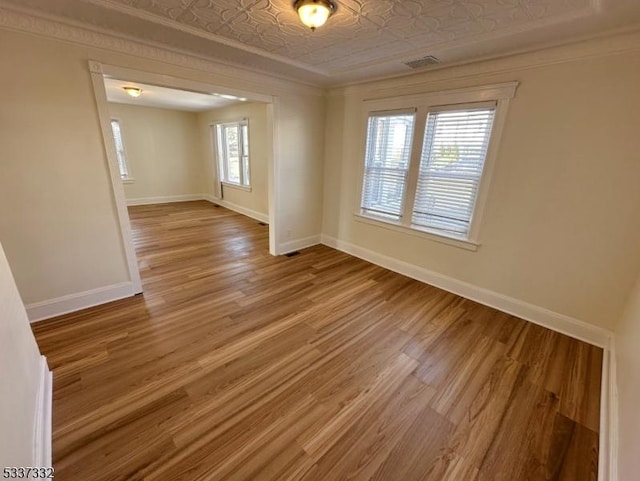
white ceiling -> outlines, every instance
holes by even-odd
[[[128,81],[109,78],[104,79],[108,101],[141,106],[163,108],[196,112],[218,108],[241,102],[239,99],[227,99],[214,94],[199,93]],[[136,98],[129,96],[122,88],[128,86],[142,88],[142,94]]]
[[[0,0],[0,3],[9,3],[148,41],[182,49],[231,63],[323,85],[335,84],[366,79],[374,76],[412,72],[404,63],[428,55],[435,55],[443,64],[469,61],[482,57],[501,56],[512,52],[565,43],[621,27],[640,26],[640,0],[338,0],[338,9],[325,26],[313,32],[302,25],[292,7],[293,0]]]

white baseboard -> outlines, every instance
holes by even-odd
[[[135,294],[132,282],[123,282],[57,298],[29,304],[25,306],[30,322],[35,322],[87,308],[120,299],[133,296]]]
[[[202,194],[183,194],[181,195],[161,196],[126,199],[127,206],[145,205],[178,202],[201,200],[204,198]]]
[[[48,367],[47,361],[45,356],[41,356],[40,384],[36,402],[36,408],[34,424],[33,466],[42,467],[52,467],[52,392],[53,388],[52,379],[52,374]]]
[[[299,250],[316,245],[321,243],[321,235],[315,235],[304,238],[293,240],[282,243],[278,246],[277,251],[278,255],[285,254],[294,251]]]
[[[219,199],[209,194],[204,194],[199,198],[221,206],[259,221],[267,224],[269,223],[269,219],[268,215],[259,212],[230,202],[223,199]]]
[[[599,466],[598,481],[618,481],[617,466],[618,413],[618,397],[616,379],[616,363],[613,333],[607,330],[550,310],[501,294],[425,269],[323,234],[321,238],[323,244],[399,273],[513,315],[604,349],[602,373],[599,446]]]
[[[225,200],[216,198],[210,194],[186,194],[182,195],[162,196],[130,199],[127,199],[127,206],[146,205],[189,201],[206,200],[210,202],[224,207],[257,220],[269,224],[269,219],[268,215],[239,205]]]
[[[465,282],[361,247],[351,243],[334,238],[330,236],[322,235],[323,244],[412,278],[518,317],[597,346],[607,348],[612,335],[610,331],[574,318]]]
[[[211,203],[217,204],[223,200],[211,194],[202,194],[203,201],[204,200],[206,200],[210,202]]]
[[[599,460],[598,481],[618,481],[618,436],[619,432],[618,407],[618,397],[616,367],[616,358],[615,341],[612,337],[609,347],[604,351],[602,375],[601,392],[600,428],[599,451]]]

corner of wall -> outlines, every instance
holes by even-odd
[[[33,462],[35,467],[52,467],[52,409],[53,383],[52,372],[49,370],[47,361],[45,356],[41,356],[41,360],[40,383],[36,405],[35,422]]]
[[[598,481],[618,481],[618,437],[619,433],[618,426],[618,392],[617,387],[616,364],[615,335],[611,335],[608,345],[604,349],[601,383],[600,418],[599,448]]]

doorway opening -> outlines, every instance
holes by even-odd
[[[199,200],[230,209],[269,227],[269,253],[275,254],[276,213],[274,208],[276,191],[273,187],[275,163],[274,115],[277,98],[178,78],[89,62],[121,230],[124,248],[135,293],[143,292],[129,215],[128,206],[146,205]]]

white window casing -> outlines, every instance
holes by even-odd
[[[215,133],[215,145],[220,183],[249,190],[251,185],[250,178],[249,135],[249,129],[247,119],[235,122],[231,122],[217,123],[213,125]]]
[[[357,220],[473,250],[479,245],[479,230],[502,131],[505,123],[509,100],[514,97],[518,82],[384,99],[368,100],[364,102],[366,124],[359,203],[356,213]]]
[[[370,115],[368,121],[368,134],[366,150],[362,196],[362,211],[368,213],[395,220],[400,220],[402,213],[412,146],[415,117],[415,112],[386,112]]]

